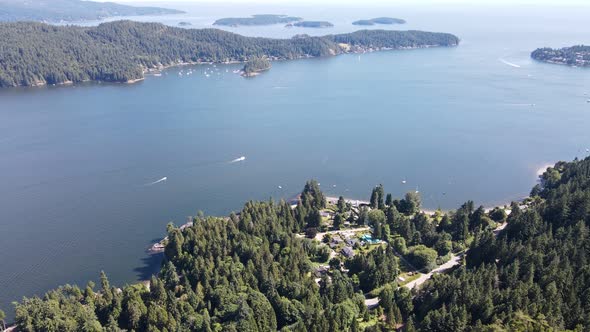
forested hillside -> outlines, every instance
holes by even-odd
[[[575,66],[585,67],[590,66],[590,46],[579,45],[577,46],[567,47],[558,49],[546,48],[541,48],[537,49],[531,53],[531,57],[536,60],[545,62]]]
[[[143,78],[144,71],[149,68],[159,68],[180,63],[246,61],[251,58],[288,59],[335,55],[351,51],[388,48],[393,49],[433,45],[440,46],[453,46],[458,44],[458,38],[449,34],[412,31],[361,31],[350,34],[329,36],[286,39],[275,39],[246,37],[215,29],[185,29],[171,27],[156,23],[143,23],[127,21],[119,21],[92,27],[61,27],[38,23],[25,22],[0,24],[0,87],[23,86],[89,81],[124,82]]]
[[[235,26],[256,26],[263,25],[284,24],[302,20],[303,19],[299,17],[295,17],[284,15],[263,14],[253,15],[251,17],[235,18],[222,18],[215,21],[212,25]]]
[[[398,329],[405,331],[586,331],[590,326],[590,250],[590,158],[568,163],[560,162],[543,175],[542,184],[533,188],[530,199],[510,205],[508,217],[500,207],[487,212],[468,201],[456,211],[430,215],[420,212],[420,198],[415,192],[396,200],[378,185],[373,191],[369,205],[354,206],[343,199],[329,203],[314,181],[307,183],[295,208],[284,202],[248,202],[240,213],[224,218],[196,218],[192,226],[181,229],[169,225],[165,253],[166,259],[158,276],[152,278],[147,286],[140,284],[118,289],[110,285],[103,273],[98,291],[91,282],[83,289],[67,286],[48,292],[44,298],[26,298],[16,305],[16,323],[21,331],[116,331],[120,329],[142,331],[386,331]],[[408,290],[401,275],[408,278],[419,269],[430,269],[468,248],[464,262],[449,274],[436,274],[422,286]],[[344,229],[350,233],[366,229],[368,224],[371,233],[358,237],[366,240],[360,243],[353,237],[345,237],[345,244],[336,240]],[[379,299],[376,306],[369,305],[366,299],[376,295]],[[496,225],[507,220],[508,226],[498,234]],[[325,232],[320,242],[316,239],[319,231]],[[333,218],[324,217],[331,210]],[[420,264],[410,269],[408,264]]]
[[[590,328],[590,231],[590,159],[568,163],[559,163],[543,175],[543,185],[534,188],[526,208],[522,209],[513,204],[507,227],[497,238],[490,233],[483,233],[475,239],[467,256],[465,267],[450,275],[438,275],[414,301],[416,320],[423,331],[480,331],[485,326],[491,331],[554,331],[567,329],[585,331]]]
[[[138,7],[118,4],[111,2],[105,2],[78,0],[0,0],[0,21],[33,21],[52,22],[71,21],[96,20],[114,16],[164,15],[165,14],[178,14],[183,12],[178,10],[153,7]]]
[[[165,253],[166,259],[158,276],[151,279],[148,286],[140,284],[117,289],[102,274],[99,291],[91,283],[84,289],[68,286],[49,292],[42,298],[27,298],[16,305],[16,322],[22,331],[117,331],[121,330],[152,331],[387,331],[398,329],[405,331],[536,331],[587,330],[590,326],[590,269],[588,264],[590,256],[590,159],[559,164],[544,173],[542,184],[533,188],[530,198],[509,208],[509,217],[500,208],[486,212],[467,201],[458,211],[428,215],[420,212],[420,199],[414,192],[399,200],[385,194],[381,186],[375,187],[368,206],[353,206],[341,198],[335,203],[328,203],[315,181],[307,183],[295,208],[284,202],[248,202],[240,213],[224,218],[198,217],[192,226],[181,229],[169,226]],[[429,269],[463,250],[469,248],[464,262],[451,273],[435,275],[421,287],[410,290],[403,286],[401,275],[408,277],[408,264],[423,264],[418,269]],[[339,230],[363,230],[368,224],[374,240],[353,244],[351,256],[336,243]],[[499,234],[494,233],[495,225],[507,219],[509,225]],[[377,306],[369,306],[366,299],[378,294]],[[314,240],[318,231],[326,232],[321,241]],[[325,211],[333,211],[334,217],[326,220]],[[345,245],[357,239],[348,237]]]

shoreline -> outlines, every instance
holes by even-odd
[[[590,65],[582,65],[570,64],[566,62],[553,60],[549,60],[539,59],[534,57],[530,57],[534,60],[543,63],[554,65],[559,65],[568,67],[573,68],[590,68]]]
[[[145,79],[145,75],[143,78],[133,79],[128,80],[124,83],[127,84],[132,84],[146,80]]]
[[[82,83],[90,82],[101,83],[117,83],[132,84],[140,82],[146,79],[146,75],[155,74],[167,69],[178,67],[194,65],[214,65],[221,64],[225,65],[236,64],[244,64],[249,60],[237,60],[233,59],[226,61],[184,61],[179,59],[169,64],[159,64],[153,67],[147,67],[139,65],[142,71],[143,76],[139,78],[129,79],[126,81],[110,81],[87,79],[80,81],[67,81],[51,84],[41,81],[37,81],[33,84],[29,85],[20,85],[4,87],[0,89],[19,88],[28,88],[52,86],[73,86]],[[434,48],[438,47],[451,48],[459,46],[459,43],[447,45],[437,44],[429,44],[417,46],[383,47],[378,47],[362,46],[346,44],[339,44],[339,52],[332,50],[331,55],[318,56],[314,56],[307,54],[297,56],[292,58],[268,57],[269,61],[291,61],[305,59],[335,57],[341,55],[358,55],[377,52],[394,51],[402,51],[424,49]],[[242,76],[245,77],[252,77],[250,76]]]
[[[365,205],[370,205],[370,202],[365,200],[361,200],[349,198],[343,196],[344,199],[346,203],[350,203],[354,206]],[[431,215],[435,214],[438,211],[445,212],[449,212],[441,209],[434,210],[424,209],[419,210],[423,213]],[[327,201],[330,203],[335,205],[339,199],[339,197],[331,196],[325,196]]]
[[[538,168],[536,172],[537,180],[538,181],[540,181],[540,177],[546,172],[549,167],[554,167],[556,163],[545,163],[547,164],[543,164],[540,168]]]
[[[161,240],[154,243],[147,249],[147,253],[151,255],[156,254],[164,253],[165,249],[165,245],[164,243],[168,240],[168,235],[161,239]],[[194,218],[191,216],[188,217],[189,221],[188,221],[184,224],[180,226],[179,227],[180,230],[184,230],[185,228],[190,227],[194,224]]]

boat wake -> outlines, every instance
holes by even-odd
[[[507,103],[503,105],[508,106],[523,107],[530,106],[528,107],[533,107],[537,105],[533,103]]]
[[[156,181],[150,183],[144,184],[147,186],[155,185],[156,184],[167,181],[167,177],[164,177]]]
[[[516,68],[521,68],[521,66],[517,64],[509,62],[504,59],[500,58],[499,61],[509,66]]]
[[[230,163],[234,163],[241,162],[246,160],[246,157],[245,156],[241,156],[241,157],[235,159],[229,162]]]

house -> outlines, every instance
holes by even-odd
[[[320,215],[323,217],[328,218],[332,218],[332,213],[328,211],[320,211]]]
[[[350,247],[344,247],[341,252],[345,257],[349,258],[354,256],[354,250]]]
[[[331,243],[338,244],[342,243],[343,241],[340,235],[341,234],[334,234],[331,239]]]
[[[345,243],[349,246],[354,248],[355,246],[355,245],[359,244],[359,241],[357,239],[351,238],[347,238],[345,241]]]
[[[330,267],[322,265],[314,269],[313,274],[314,272],[314,276],[315,276],[318,278],[327,273]]]

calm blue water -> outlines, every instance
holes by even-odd
[[[374,185],[383,183],[387,191],[399,195],[410,190],[420,190],[426,208],[454,208],[470,198],[483,205],[502,204],[526,195],[535,182],[537,170],[546,163],[585,156],[590,144],[588,129],[590,122],[590,71],[532,62],[528,54],[537,47],[589,43],[588,8],[425,8],[356,9],[306,8],[187,8],[190,14],[158,19],[172,25],[188,20],[196,27],[209,26],[217,17],[272,12],[329,20],[337,24],[334,29],[304,30],[311,35],[353,31],[352,20],[386,15],[405,18],[411,23],[402,28],[452,32],[463,38],[459,48],[388,52],[274,63],[272,71],[250,80],[232,73],[239,65],[183,67],[194,75],[180,77],[178,67],[136,85],[92,84],[63,87],[9,89],[0,91],[0,231],[3,248],[0,255],[0,307],[10,312],[10,302],[67,283],[83,283],[98,276],[99,270],[106,270],[114,284],[121,284],[145,278],[157,269],[158,261],[144,253],[151,241],[162,236],[169,220],[180,224],[199,210],[219,216],[239,209],[246,200],[289,197],[300,191],[306,179],[317,178],[327,193],[365,199]],[[303,30],[273,26],[231,29],[249,35],[288,37]],[[245,162],[229,163],[240,156],[247,156]],[[147,185],[166,176],[169,181]]]

